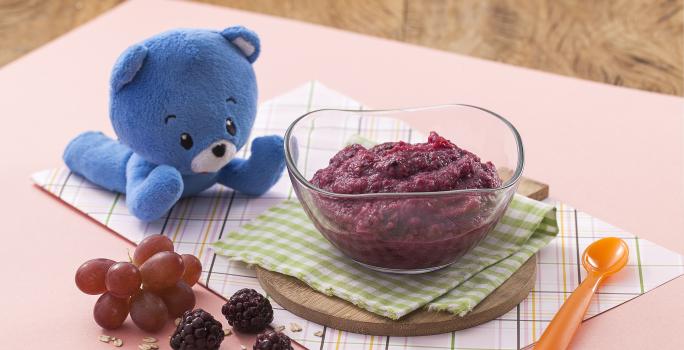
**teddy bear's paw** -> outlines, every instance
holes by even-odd
[[[252,143],[250,158],[246,160],[242,159],[235,159],[226,167],[221,172],[219,178],[219,182],[244,194],[252,196],[258,196],[268,191],[278,180],[282,175],[285,165],[285,161],[283,143],[283,138],[276,135],[257,137]]]
[[[135,216],[144,221],[150,221],[155,220],[161,217],[173,207],[183,193],[183,181],[179,172],[175,169],[169,166],[162,165],[154,169],[147,177],[144,181],[127,193],[126,202],[129,209]]]
[[[274,169],[280,167],[280,165],[284,165],[285,158],[284,157],[284,150],[283,146],[284,142],[282,137],[277,135],[269,135],[255,138],[252,143],[251,150],[252,154],[249,161],[255,161],[259,163],[269,164],[273,166]]]

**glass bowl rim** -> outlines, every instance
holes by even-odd
[[[446,104],[392,109],[381,109],[359,110],[328,108],[314,110],[306,113],[294,120],[288,127],[284,136],[284,148],[286,163],[289,173],[294,176],[296,181],[300,183],[309,189],[319,193],[319,194],[331,197],[351,199],[374,198],[428,197],[470,193],[477,193],[481,194],[494,193],[508,189],[515,185],[521,177],[524,166],[524,149],[521,137],[518,131],[512,123],[505,118],[494,112],[478,106],[467,104],[456,103]],[[513,134],[515,139],[519,157],[515,170],[511,178],[500,186],[495,188],[471,189],[464,189],[444,191],[422,192],[388,192],[353,194],[343,194],[327,191],[317,187],[308,181],[298,170],[293,160],[289,142],[292,136],[293,130],[298,123],[308,116],[315,113],[327,112],[379,113],[383,114],[395,112],[410,112],[444,108],[457,106],[477,109],[497,119],[505,124]]]

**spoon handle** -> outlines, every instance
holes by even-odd
[[[602,275],[589,273],[585,279],[564,303],[544,332],[534,348],[536,350],[562,350],[567,348],[574,334],[582,321],[593,295],[602,279]]]

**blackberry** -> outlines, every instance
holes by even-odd
[[[262,333],[257,336],[256,341],[253,347],[253,350],[293,350],[290,338],[286,335],[281,332],[265,331],[267,332]]]
[[[222,308],[222,313],[234,329],[241,332],[256,333],[264,330],[273,321],[273,309],[268,299],[254,290],[245,288],[240,290],[234,294]]]
[[[201,309],[197,309],[193,311],[186,311],[183,315],[180,322],[175,331],[171,336],[170,345],[174,350],[217,350],[224,338],[224,333],[221,323],[214,319],[212,315]]]

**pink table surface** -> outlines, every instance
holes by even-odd
[[[262,101],[314,78],[373,107],[392,107],[461,102],[485,106],[508,117],[521,131],[527,151],[526,175],[550,183],[553,196],[622,228],[684,254],[684,99],[582,81],[297,22],[206,5],[153,1],[128,2],[0,70],[0,101],[3,131],[0,140],[3,168],[0,173],[5,197],[0,203],[2,225],[0,309],[1,349],[46,348],[70,349],[111,347],[95,341],[101,330],[92,322],[91,311],[95,298],[79,294],[73,283],[73,272],[80,263],[95,256],[123,259],[131,245],[33,187],[28,179],[31,172],[60,165],[61,150],[71,137],[84,130],[102,130],[112,133],[107,116],[107,80],[112,62],[127,45],[166,29],[180,26],[218,28],[240,23],[255,29],[262,37],[263,52],[256,65]],[[583,324],[572,347],[609,349],[684,348],[681,326],[684,322],[684,279],[677,279],[654,291]],[[198,287],[199,305],[217,314],[223,300]],[[112,333],[128,340],[125,348],[134,349],[144,333],[130,326]],[[229,338],[223,348],[232,349],[240,342],[251,346],[251,339]],[[450,128],[448,120],[432,121],[435,129]]]

